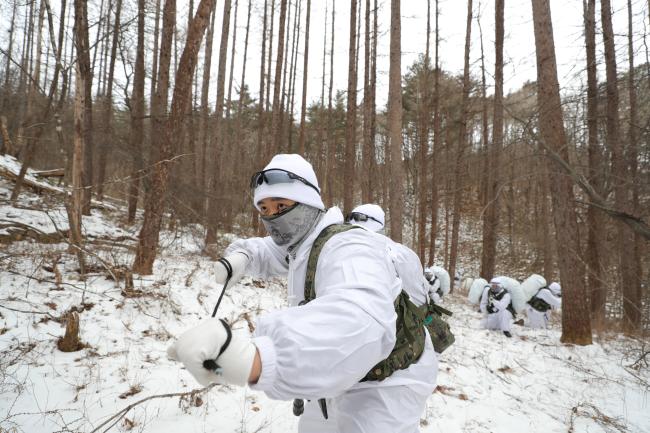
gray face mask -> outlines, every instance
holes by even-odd
[[[320,209],[300,203],[299,203],[289,209],[277,215],[261,217],[264,226],[274,242],[279,246],[293,246],[299,243],[310,230],[313,226],[321,213]]]

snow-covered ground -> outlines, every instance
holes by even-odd
[[[162,233],[163,249],[152,276],[136,277],[134,290],[124,291],[124,281],[114,282],[105,267],[131,264],[134,228],[121,226],[116,212],[95,210],[83,222],[86,235],[94,239],[121,239],[115,242],[89,245],[90,274],[81,282],[75,257],[67,252],[66,243],[41,244],[28,240],[0,244],[0,432],[85,432],[126,431],[159,433],[212,432],[296,432],[297,418],[292,415],[291,402],[273,401],[260,392],[220,385],[200,391],[190,374],[165,356],[170,339],[210,314],[222,287],[213,282],[214,262],[200,253],[200,234],[184,231]],[[542,331],[515,326],[510,340],[498,332],[479,329],[480,316],[460,293],[447,296],[444,305],[455,313],[450,321],[457,342],[441,356],[437,390],[430,397],[421,421],[421,432],[650,432],[650,374],[648,342],[613,335],[599,335],[592,346],[583,347],[560,344],[559,317],[554,317],[551,329]],[[226,292],[219,314],[231,322],[238,332],[250,332],[258,315],[285,306],[283,281],[260,281],[246,278]],[[0,225],[15,221],[35,226],[44,231],[56,231],[52,219],[62,209],[54,203],[46,211],[36,206],[43,199],[26,190],[16,208],[8,200],[12,184],[0,177]],[[57,349],[57,341],[65,332],[62,316],[73,307],[79,312],[84,350],[65,354]],[[66,229],[64,212],[56,224],[59,230]]]

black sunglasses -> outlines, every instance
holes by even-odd
[[[312,188],[320,195],[320,190],[314,185],[304,178],[291,172],[281,169],[269,169],[257,172],[251,177],[250,188],[255,189],[263,183],[270,185],[285,183],[290,183],[296,180],[299,181]]]
[[[369,220],[369,219],[374,221],[382,225],[383,227],[383,223],[375,218],[372,217],[368,215],[358,212],[353,212],[348,215],[347,221],[351,221],[352,220],[360,222],[365,222]]]

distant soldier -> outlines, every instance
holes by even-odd
[[[511,295],[505,288],[502,283],[498,278],[493,278],[488,286],[485,287],[480,302],[480,310],[485,315],[482,324],[485,329],[497,330],[501,330],[506,337],[512,337],[510,330],[512,321],[514,316],[511,304]]]
[[[557,282],[553,282],[547,287],[543,287],[528,301],[528,305],[526,306],[527,326],[531,328],[547,328],[550,319],[551,311],[561,308],[561,286]]]

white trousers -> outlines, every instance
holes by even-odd
[[[366,388],[351,390],[338,397],[327,400],[328,420],[324,419],[317,401],[305,402],[305,410],[299,420],[299,433],[419,433],[420,418],[423,413],[428,395],[423,395],[416,392],[407,385]]]
[[[549,314],[550,310],[546,312],[541,312],[529,306],[526,307],[526,312],[528,320],[526,325],[531,328],[547,328],[549,320]]]
[[[511,323],[513,319],[512,313],[508,309],[504,309],[495,313],[489,314],[483,319],[482,325],[485,329],[506,331],[510,331],[511,327]]]

